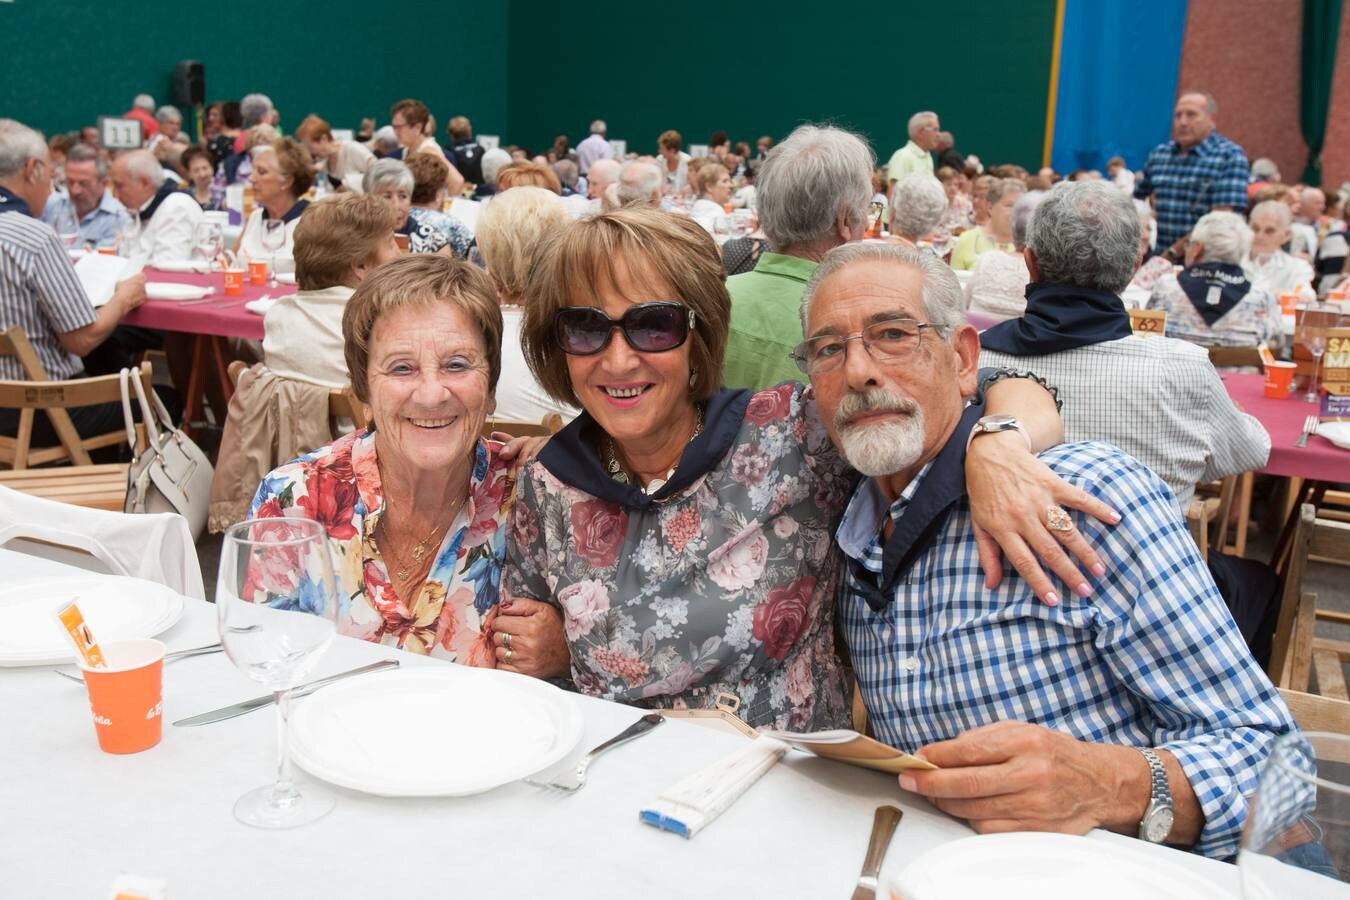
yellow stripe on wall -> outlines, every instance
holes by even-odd
[[[1065,0],[1057,0],[1047,108],[1042,166],[1050,166],[1053,142],[1058,81],[1059,77]]]

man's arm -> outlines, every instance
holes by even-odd
[[[1261,468],[1268,460],[1271,447],[1270,436],[1263,425],[1252,416],[1241,411],[1229,396],[1213,366],[1206,362],[1202,362],[1195,376],[1206,398],[1203,405],[1206,412],[1204,423],[1209,451],[1202,480],[1213,481]]]
[[[140,273],[118,283],[111,300],[95,311],[95,321],[77,329],[57,333],[57,338],[64,349],[77,356],[83,357],[102,344],[125,315],[139,306],[145,299],[145,276]]]
[[[190,258],[193,247],[193,237],[195,226],[202,218],[202,212],[199,206],[185,194],[177,195],[187,199],[188,203],[178,203],[175,197],[166,200],[157,215],[164,215],[167,221],[157,222],[154,246],[144,248],[147,255],[147,264],[153,266],[161,262],[186,260]]]

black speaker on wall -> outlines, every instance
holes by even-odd
[[[190,107],[202,105],[206,97],[204,63],[196,60],[182,60],[175,65],[173,84],[175,102],[182,107]]]

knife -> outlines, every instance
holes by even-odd
[[[862,870],[852,896],[852,900],[876,900],[879,872],[893,835],[902,816],[902,811],[894,806],[879,806],[875,812],[872,830]]]
[[[194,726],[212,723],[232,718],[266,706],[275,702],[276,694],[269,694],[218,709],[175,721],[173,726]],[[333,682],[349,677],[400,666],[400,660],[383,660],[378,662],[299,685],[292,689],[292,698],[296,698],[306,696],[321,687]]]

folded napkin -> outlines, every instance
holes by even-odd
[[[712,822],[779,760],[787,750],[787,744],[761,735],[745,747],[699,770],[662,792],[656,800],[639,812],[641,822],[690,838]]]
[[[245,308],[251,312],[260,315],[265,315],[278,300],[269,296],[264,296],[245,303]]]

